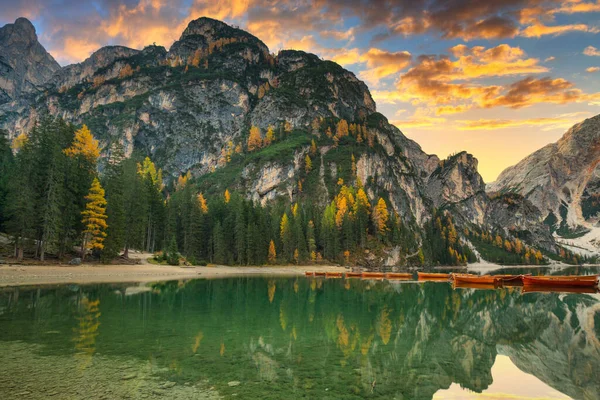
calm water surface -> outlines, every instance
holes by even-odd
[[[600,399],[600,298],[593,294],[522,293],[518,287],[493,290],[454,289],[447,283],[403,283],[334,279],[276,278],[237,278],[233,279],[177,281],[143,286],[120,284],[0,289],[0,399],[77,398],[235,398],[252,399],[331,398],[442,399],[501,398]]]

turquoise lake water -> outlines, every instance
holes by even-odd
[[[332,279],[255,277],[208,280],[173,281],[148,285],[124,284],[73,285],[0,289],[0,399],[83,398],[131,398],[348,399],[371,398],[399,399],[548,398],[600,399],[600,297],[596,294],[522,293],[520,287],[491,290],[453,289],[450,284]]]

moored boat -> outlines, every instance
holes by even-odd
[[[358,272],[348,272],[345,274],[345,278],[360,278],[362,275],[362,273]]]
[[[503,285],[508,286],[522,286],[523,284],[523,279],[522,281],[523,276],[529,276],[532,274],[527,274],[525,275],[493,275],[493,277],[499,279]]]
[[[523,276],[523,281],[524,285],[529,286],[535,285],[536,286],[564,286],[587,287],[596,287],[598,283],[598,275],[588,275],[584,276]]]
[[[386,273],[385,276],[386,279],[405,279],[407,280],[412,278],[414,274],[410,273]]]
[[[342,278],[342,273],[340,272],[326,272],[326,278]]]
[[[326,276],[326,272],[322,272],[318,271],[320,272],[314,272],[314,276]]]
[[[501,284],[502,282],[501,278],[495,276],[489,275],[484,275],[462,274],[457,274],[452,274],[452,278],[455,283],[468,283],[489,284],[493,285]]]
[[[310,271],[305,271],[305,276],[310,277],[314,276],[314,272]]]
[[[374,272],[363,272],[361,275],[362,278],[373,279],[382,279],[386,276],[385,275],[384,273]]]
[[[432,273],[418,272],[418,280],[448,280],[451,278],[451,274],[445,273]]]

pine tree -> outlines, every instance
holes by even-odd
[[[367,238],[369,224],[370,208],[371,206],[367,196],[363,188],[359,188],[357,192],[356,200],[354,204],[353,210],[356,221],[357,235],[359,241],[360,247],[365,247]]]
[[[108,229],[106,230],[107,235],[102,253],[102,261],[107,263],[119,255],[120,251],[124,248],[125,244],[126,219],[125,208],[124,168],[123,167],[125,155],[122,146],[118,144],[114,144],[107,162],[104,187],[106,191],[107,209],[106,208]]]
[[[308,251],[310,255],[312,260],[314,261],[314,259],[313,255],[316,255],[316,248],[315,232],[315,228],[314,224],[312,220],[310,220],[308,224],[307,233]]]
[[[106,222],[106,207],[107,203],[105,199],[105,192],[97,178],[95,178],[90,189],[89,193],[86,197],[86,207],[82,214],[83,217],[82,222],[85,227],[82,251],[82,260],[85,256],[86,250],[99,251],[104,248],[104,242],[106,235],[106,230],[108,226]]]
[[[169,242],[169,246],[167,250],[167,262],[169,265],[178,266],[179,264],[179,256],[176,237],[174,235]]]
[[[214,227],[213,234],[213,244],[214,262],[218,264],[222,264],[226,263],[226,250],[225,246],[226,246],[223,229],[221,224],[218,220]]]
[[[7,216],[7,199],[9,188],[9,184],[12,174],[14,171],[14,159],[8,138],[8,132],[0,129],[0,230],[4,229],[4,225],[8,219]]]

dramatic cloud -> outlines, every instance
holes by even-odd
[[[520,48],[502,44],[489,49],[479,46],[470,47],[463,45],[454,46],[449,51],[454,59],[448,56],[420,56],[412,67],[399,78],[397,85],[397,91],[376,91],[372,94],[376,100],[386,103],[403,102],[409,102],[413,104],[426,104],[439,107],[436,111],[436,115],[451,114],[463,112],[475,106],[487,105],[502,94],[503,88],[499,85],[482,85],[471,81],[488,77],[500,77],[548,72],[547,68],[539,65],[539,60],[534,58],[527,58],[525,52]]]
[[[410,64],[412,56],[408,51],[389,52],[376,48],[372,48],[360,56],[360,61],[365,62],[368,69],[360,74],[360,77],[370,83],[375,83],[380,79],[399,72],[405,69]]]
[[[522,36],[527,37],[539,38],[539,37],[547,35],[559,35],[574,31],[598,33],[598,28],[594,27],[590,27],[585,24],[573,24],[569,25],[549,26],[539,23],[537,23],[524,29],[521,33]]]

